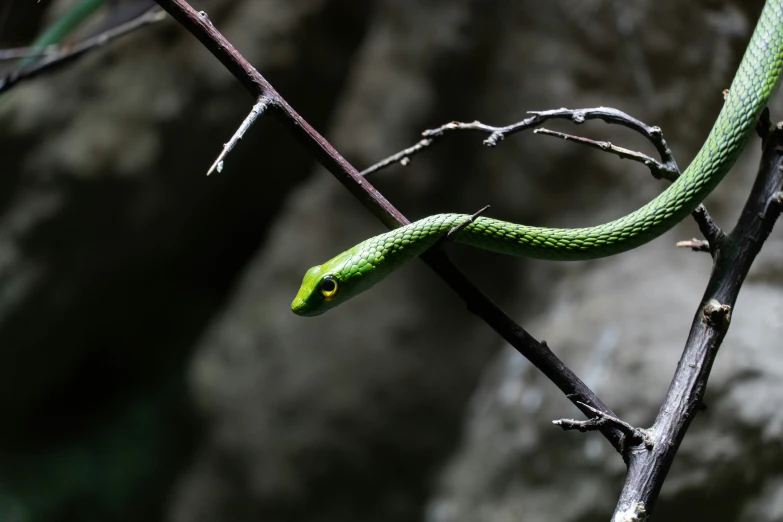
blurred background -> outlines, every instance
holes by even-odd
[[[610,517],[623,481],[623,462],[599,433],[563,432],[550,421],[580,415],[561,393],[478,319],[420,262],[407,267],[368,293],[317,319],[296,317],[288,308],[306,270],[384,228],[271,119],[261,118],[227,160],[222,174],[204,174],[253,103],[245,91],[190,34],[168,19],[138,30],[51,74],[20,84],[0,98],[0,516],[1,522],[140,521],[484,522],[605,521]],[[456,119],[504,125],[523,118],[527,110],[607,105],[661,127],[682,168],[687,165],[710,129],[761,8],[763,0],[202,0],[195,3],[301,114],[360,169],[417,141],[422,130]],[[648,427],[661,404],[709,275],[710,256],[674,249],[674,242],[699,235],[688,220],[664,237],[628,254],[594,262],[550,263],[511,258],[453,245],[452,255],[480,286],[537,338],[544,339],[625,421]],[[782,521],[783,510],[783,361],[779,353],[783,324],[783,242],[778,231],[768,240],[745,285],[706,394],[707,409],[692,425],[657,504],[657,520]],[[428,152],[371,179],[410,219],[438,212],[473,212],[490,203],[492,217],[532,224],[579,226],[610,220],[638,207],[665,187],[640,165],[547,137],[524,132],[488,150],[479,135],[450,136]],[[7,0],[0,4],[0,48],[25,46],[77,2],[73,0]],[[737,166],[706,203],[721,225],[730,229],[748,193],[761,151],[755,139]],[[76,41],[152,4],[146,0],[126,0],[101,6],[67,38]],[[596,122],[581,127],[551,126],[655,154],[651,146],[628,132]],[[783,119],[783,100],[779,94],[771,107],[773,120]]]

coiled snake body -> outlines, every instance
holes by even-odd
[[[725,103],[707,139],[685,172],[661,194],[638,210],[609,223],[585,228],[563,229],[528,226],[480,216],[455,234],[453,240],[496,252],[525,257],[555,260],[587,260],[613,255],[633,249],[658,237],[690,214],[718,184],[736,161],[752,133],[759,116],[777,85],[783,65],[783,0],[767,0],[754,32],[731,85]],[[307,271],[291,310],[300,315],[317,315],[366,290],[408,261],[418,256],[432,246],[453,228],[471,217],[463,214],[437,214],[372,238]]]

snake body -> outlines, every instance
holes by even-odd
[[[691,213],[717,185],[734,164],[754,130],[758,118],[776,87],[783,67],[783,0],[767,0],[719,115],[704,144],[684,173],[661,194],[639,209],[612,222],[591,227],[567,229],[528,226],[480,216],[455,233],[452,239],[484,249],[511,255],[552,260],[587,260],[618,254],[645,244],[667,231]],[[408,261],[420,255],[456,226],[470,220],[471,216],[463,214],[437,214],[366,240],[323,264],[309,269],[292,304],[292,310],[299,315],[317,315],[368,289]]]

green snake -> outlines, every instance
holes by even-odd
[[[453,235],[453,240],[500,253],[549,260],[587,260],[618,254],[638,247],[660,236],[691,213],[717,185],[734,164],[754,130],[758,118],[776,87],[783,65],[783,0],[767,0],[716,122],[701,149],[683,174],[661,194],[639,209],[614,221],[594,227],[566,229],[533,227],[485,217],[476,218],[463,214],[436,214],[366,240],[326,262],[307,271],[300,289],[292,303],[292,309],[297,315],[310,316],[318,315],[370,288],[408,261],[417,257],[433,246],[458,225],[469,223]]]

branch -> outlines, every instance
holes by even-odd
[[[559,426],[564,430],[577,430],[581,432],[594,431],[601,429],[605,424],[611,424],[624,433],[625,437],[624,442],[627,444],[642,444],[648,448],[652,448],[653,443],[648,431],[637,428],[618,418],[595,409],[587,405],[582,405],[588,409],[596,416],[585,421],[573,419],[561,419],[553,421],[554,425]]]
[[[382,195],[282,98],[272,86],[233,46],[212,24],[204,12],[197,12],[184,0],[156,0],[158,4],[190,32],[233,74],[255,99],[265,98],[269,100],[267,111],[285,126],[296,140],[307,150],[377,217],[389,228],[396,228],[410,222]],[[468,309],[482,319],[562,390],[570,400],[588,416],[595,414],[585,405],[612,416],[613,412],[552,352],[544,342],[539,342],[514,321],[487,296],[473,284],[461,270],[441,250],[431,250],[421,256],[425,263],[439,275],[465,302]],[[600,431],[619,452],[623,446],[623,433],[614,426],[606,425]]]
[[[58,51],[59,47],[56,45],[51,45],[42,49],[35,47],[25,47],[5,49],[0,50],[0,61],[8,61],[26,58],[35,58],[49,55]]]
[[[561,138],[567,141],[569,140],[579,144],[614,154],[623,159],[629,159],[644,164],[650,171],[654,178],[659,179],[666,179],[673,182],[680,175],[679,170],[673,170],[664,162],[658,161],[643,153],[616,146],[607,141],[600,141],[543,128],[539,128],[534,131],[535,134],[539,134]]]
[[[725,239],[725,235],[721,228],[716,224],[707,211],[703,204],[697,207],[692,214],[702,234],[705,238],[710,253],[714,256],[721,242]]]
[[[61,47],[56,51],[49,53],[42,59],[20,69],[13,71],[0,79],[0,93],[7,91],[24,81],[54,70],[72,62],[90,51],[98,48],[117,38],[121,37],[149,24],[161,21],[166,17],[163,12],[156,8],[147,11],[140,16],[128,22],[112,28],[95,36],[71,46]]]
[[[598,119],[610,124],[621,125],[640,134],[653,144],[662,159],[660,163],[647,156],[623,149],[636,159],[642,157],[653,162],[652,166],[648,165],[656,178],[675,180],[681,173],[659,127],[650,126],[623,112],[612,108],[598,107],[582,109],[560,109],[529,112],[532,116],[507,126],[499,127],[489,125],[476,121],[468,123],[454,121],[433,129],[422,132],[423,139],[413,146],[401,151],[362,171],[362,175],[367,175],[397,163],[407,165],[411,157],[422,152],[435,143],[447,133],[457,131],[477,131],[490,135],[483,141],[484,145],[493,147],[506,137],[527,130],[538,127],[545,122],[553,119],[568,120],[580,125],[586,121]],[[561,138],[567,136],[571,139],[579,139],[573,136],[560,134]],[[538,130],[546,134],[556,134],[552,131]],[[579,140],[592,141],[583,138]],[[592,142],[597,144],[607,142]]]
[[[227,155],[243,137],[246,132],[253,124],[258,117],[266,110],[269,101],[266,97],[261,96],[253,107],[248,115],[239,127],[228,143],[224,144],[224,148],[207,172],[207,177],[216,170],[218,173],[222,172],[224,165],[224,160]]]
[[[648,431],[652,438],[652,449],[639,444],[628,453],[628,471],[623,489],[615,511],[615,520],[631,520],[623,516],[632,514],[649,516],[678,449],[692,420],[703,407],[702,400],[712,366],[731,321],[731,313],[744,280],[754,260],[772,229],[783,207],[783,124],[779,124],[766,135],[758,175],[737,224],[731,233],[711,244],[714,261],[712,273],[700,305],[695,315],[687,342],[663,404],[653,426]]]

